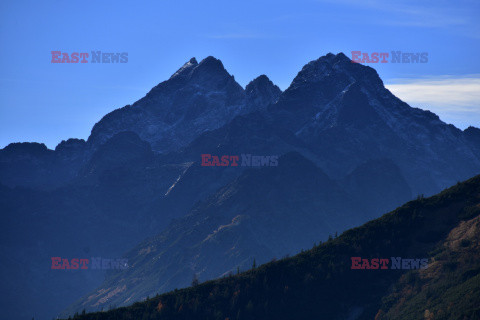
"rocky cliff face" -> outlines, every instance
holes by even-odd
[[[198,64],[194,57],[189,61],[167,80],[154,87],[146,96],[130,106],[118,109],[107,115],[93,127],[88,143],[94,148],[102,143],[115,133],[128,130],[136,132],[144,140],[150,142],[154,150],[164,153],[178,149],[186,145],[203,132],[216,129],[226,124],[236,116],[259,110],[276,101],[281,91],[263,75],[250,83],[246,92],[225,69],[221,61],[213,57],[207,57]]]
[[[293,132],[323,159],[321,166],[332,177],[340,177],[353,170],[360,164],[371,159],[390,158],[399,166],[411,187],[414,194],[423,193],[432,194],[458,181],[469,177],[480,170],[480,161],[477,153],[478,145],[470,144],[473,130],[469,130],[466,134],[453,126],[443,122],[434,114],[428,111],[410,107],[388,91],[374,69],[355,63],[341,53],[336,55],[329,54],[307,64],[299,73],[290,86],[281,96],[278,102],[270,108],[276,120]]]

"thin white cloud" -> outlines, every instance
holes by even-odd
[[[438,114],[444,121],[455,124],[460,127],[464,127],[468,125],[480,126],[480,75],[470,75],[462,77],[443,76],[417,79],[392,79],[385,85],[391,92],[402,100],[413,106],[430,110]]]
[[[206,35],[206,38],[215,39],[261,39],[270,38],[272,37],[260,34],[237,33],[230,33],[228,34],[220,34]]]
[[[436,28],[449,28],[462,35],[474,38],[480,38],[480,25],[478,17],[478,4],[470,0],[460,0],[453,2],[436,0],[429,0],[421,2],[416,1],[402,0],[391,1],[385,0],[368,0],[364,1],[348,0],[317,0],[319,1],[366,9],[373,11],[378,11],[383,14],[376,18],[369,17],[369,22],[375,24],[397,26]]]
[[[467,107],[476,107],[480,109],[480,77],[478,78],[451,78],[419,79],[394,79],[395,83],[389,84],[385,86],[396,95],[408,102],[422,103],[435,105],[441,107],[449,108],[449,107],[457,109]]]

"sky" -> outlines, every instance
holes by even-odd
[[[364,63],[376,69],[388,89],[410,105],[437,113],[442,120],[463,129],[471,125],[480,127],[480,4],[478,0],[443,1],[376,1],[329,0],[261,1],[211,1],[162,0],[150,1],[31,1],[17,0],[0,2],[0,149],[13,142],[43,142],[51,149],[67,138],[88,138],[92,127],[106,113],[140,99],[155,85],[165,80],[193,56],[200,60],[211,55],[221,60],[226,68],[243,87],[260,74],[265,74],[284,91],[304,65],[328,53],[344,52],[351,59],[353,50],[368,53],[379,52],[428,53],[427,63]],[[128,52],[128,63],[102,63],[52,63],[51,51],[72,52]]]

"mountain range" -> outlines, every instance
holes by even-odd
[[[49,318],[63,310],[64,315],[83,310],[91,311],[130,304],[161,292],[188,286],[195,273],[202,282],[261,263],[309,248],[315,243],[375,218],[420,195],[431,195],[480,172],[480,129],[471,127],[463,131],[443,122],[434,113],[409,106],[389,92],[374,69],[351,61],[343,53],[326,55],[305,65],[286,90],[282,91],[263,74],[242,88],[216,58],[208,57],[199,62],[193,57],[167,80],[160,83],[134,104],[112,111],[95,124],[88,140],[72,139],[61,142],[53,151],[40,143],[12,143],[0,151],[0,207],[3,214],[1,255],[9,258],[1,261],[4,271],[1,298],[3,310],[10,319],[29,317]],[[128,270],[103,272],[51,270],[51,259],[54,255],[71,258],[97,256],[129,259]],[[278,156],[278,166],[256,168],[243,166],[207,167],[201,165],[201,154]]]
[[[143,302],[105,312],[100,312],[74,316],[74,320],[145,319],[326,319],[409,319],[478,319],[480,313],[480,175],[461,183],[430,198],[422,198],[409,202],[395,210],[359,227],[348,230],[338,237],[332,238],[292,257],[270,262],[258,267],[254,265],[248,271],[199,284],[195,283],[192,287],[158,295]]]

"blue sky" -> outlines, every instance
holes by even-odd
[[[351,58],[351,51],[374,52],[428,52],[428,64],[368,64],[376,69],[389,89],[411,105],[430,110],[440,115],[441,119],[463,129],[469,125],[480,126],[480,1],[352,1],[348,0],[244,1],[89,1],[1,1],[0,8],[0,125],[0,148],[12,142],[27,141],[44,142],[50,148],[70,137],[87,138],[93,125],[105,114],[141,98],[156,84],[166,79],[192,56],[200,60],[209,55],[219,58],[242,86],[260,74],[265,74],[282,89],[286,89],[294,77],[304,64],[329,52],[343,52]],[[128,64],[52,64],[50,53],[53,49],[65,52],[128,52]]]

